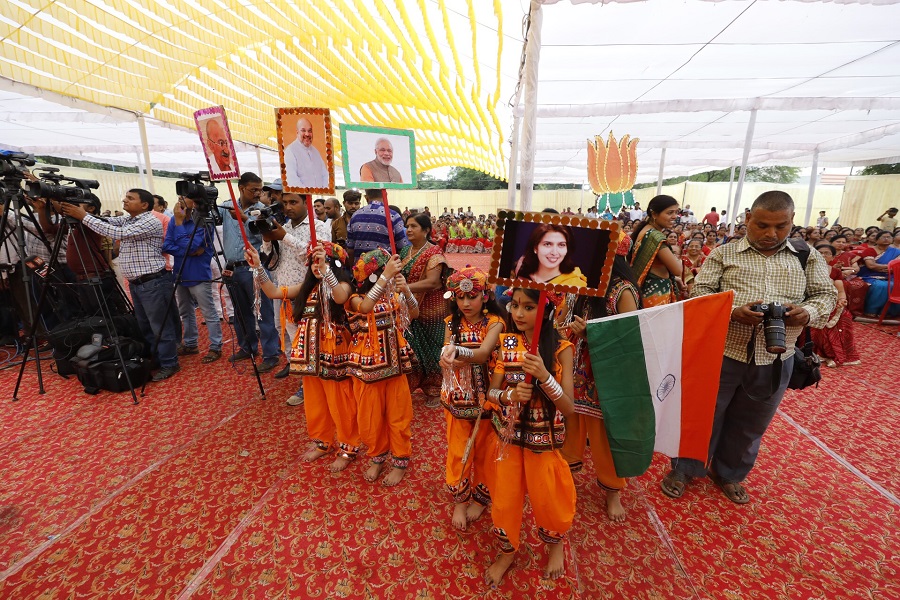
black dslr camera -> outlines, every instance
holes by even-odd
[[[763,320],[764,332],[766,347],[767,352],[774,354],[783,354],[786,350],[786,333],[784,319],[786,312],[786,308],[778,302],[767,303],[754,305],[750,308],[755,312],[759,312],[764,314]]]
[[[59,173],[59,169],[54,167],[41,167],[34,170],[40,180],[27,182],[28,195],[35,198],[43,198],[50,201],[64,202],[74,204],[90,203],[91,190],[100,188],[99,182],[95,180],[79,179],[65,176]]]
[[[35,164],[34,156],[25,153],[0,150],[0,200],[4,200],[8,197],[19,196],[23,191],[21,185],[26,173],[25,169]]]
[[[278,224],[284,222],[283,204],[276,201],[270,205],[261,209],[257,209],[250,212],[250,216],[255,218],[247,222],[248,231],[255,235],[259,235],[271,232],[276,229]]]
[[[176,192],[178,196],[182,196],[193,201],[194,207],[197,211],[204,214],[209,212],[212,207],[214,207],[218,196],[218,189],[211,182],[208,172],[199,172],[195,174],[189,173],[181,173],[182,180],[176,181]]]

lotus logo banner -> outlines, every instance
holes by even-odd
[[[593,192],[597,197],[597,208],[600,213],[608,206],[614,215],[625,205],[632,205],[634,201],[631,190],[636,180],[638,164],[636,153],[639,138],[632,139],[626,134],[618,143],[611,131],[606,142],[599,135],[588,141],[588,178]]]

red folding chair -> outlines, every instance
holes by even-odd
[[[882,324],[888,310],[891,304],[900,304],[900,258],[892,260],[888,264],[888,298],[881,313],[878,324]]]

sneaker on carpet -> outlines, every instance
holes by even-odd
[[[278,357],[266,359],[258,366],[258,373],[266,373],[272,371],[276,367],[277,367],[280,361]]]
[[[286,403],[290,406],[296,406],[304,404],[304,398],[302,390],[289,397]]]
[[[234,354],[229,357],[229,361],[233,363],[249,359],[251,358],[251,355],[241,348],[237,353]]]
[[[181,370],[180,365],[176,365],[168,367],[163,367],[153,375],[152,380],[154,382],[162,381],[169,378]]]

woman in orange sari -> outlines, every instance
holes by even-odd
[[[663,231],[674,226],[678,210],[678,202],[670,196],[661,195],[653,198],[648,205],[646,219],[638,221],[632,234],[633,246],[628,256],[629,262],[637,278],[643,300],[643,307],[647,308],[676,302],[676,286],[680,281],[683,269],[683,264],[666,242],[666,237]]]

